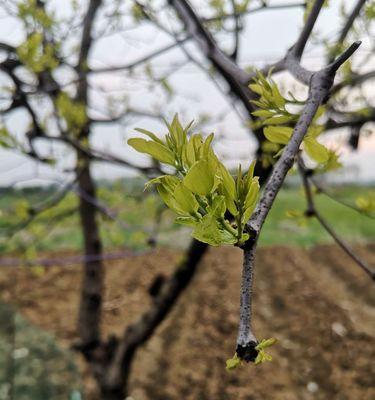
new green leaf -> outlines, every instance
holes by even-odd
[[[163,163],[174,165],[175,163],[175,158],[171,150],[166,147],[158,142],[148,141],[144,139],[140,138],[133,138],[128,140],[128,144],[132,147],[139,152],[149,154],[150,156]]]

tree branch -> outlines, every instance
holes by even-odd
[[[366,0],[358,0],[354,7],[341,31],[340,35],[337,41],[337,43],[343,43],[346,38],[356,19],[363,7],[366,2]]]
[[[213,62],[217,68],[228,74],[235,77],[241,83],[246,85],[252,76],[239,67],[227,56],[220,50],[212,36],[203,25],[202,22],[196,14],[190,4],[185,0],[168,0],[168,3],[175,9],[181,20],[182,20],[189,35],[194,38],[207,58]]]
[[[175,48],[188,41],[192,37],[188,36],[182,39],[178,39],[173,43],[163,47],[137,60],[127,64],[117,66],[92,69],[88,70],[92,74],[105,73],[110,72],[114,72],[132,69],[153,59],[154,58],[159,56]]]
[[[241,68],[227,55],[222,51],[210,33],[206,28],[199,17],[192,8],[188,1],[184,0],[168,0],[168,2],[174,9],[183,23],[188,34],[193,38],[205,56],[213,65],[218,72],[227,83],[232,93],[239,99],[246,110],[250,118],[253,120],[252,113],[255,109],[250,100],[254,99],[254,94],[247,86],[250,81],[256,74],[248,73]],[[260,144],[265,140],[261,129],[257,129],[252,132]],[[275,67],[280,70],[278,65]]]
[[[310,179],[317,191],[317,193],[321,193],[335,202],[353,210],[354,211],[362,215],[375,220],[375,216],[373,216],[368,213],[367,213],[359,208],[355,207],[354,205],[340,199],[339,199],[330,193],[320,184],[311,176]]]
[[[311,10],[306,21],[299,37],[292,49],[293,55],[299,60],[300,60],[304,51],[307,42],[311,34],[316,22],[322,8],[324,4],[325,0],[315,0]]]
[[[349,113],[343,115],[344,119],[336,121],[335,119],[331,118],[328,119],[325,124],[325,130],[331,130],[348,127],[360,127],[369,122],[375,122],[375,108],[372,109],[370,109],[367,115],[361,115]]]
[[[237,354],[245,360],[253,360],[256,353],[254,354],[256,344],[251,327],[251,303],[250,303],[252,287],[251,286],[252,281],[251,277],[255,260],[256,245],[264,222],[282,185],[289,170],[293,164],[305,135],[320,105],[324,103],[328,96],[333,83],[335,73],[340,63],[342,63],[359,47],[360,43],[356,42],[347,50],[338,59],[328,66],[319,71],[311,73],[308,99],[296,125],[293,132],[291,139],[285,147],[268,180],[263,193],[259,201],[253,214],[247,224],[247,229],[250,235],[250,239],[243,245],[244,255],[244,265],[242,279],[242,284],[240,310],[240,321],[237,342]]]
[[[231,4],[233,11],[233,16],[235,25],[233,33],[234,35],[234,48],[230,56],[234,61],[236,61],[238,56],[240,39],[239,32],[240,34],[241,26],[239,16],[236,16],[236,2],[235,0],[231,0]]]
[[[163,285],[159,294],[155,297],[150,309],[142,315],[140,317],[137,322],[127,327],[120,342],[115,347],[112,358],[103,370],[98,371],[102,385],[102,394],[104,398],[110,398],[111,395],[118,394],[112,398],[124,398],[127,391],[126,384],[130,369],[131,363],[138,348],[148,340],[160,324],[167,316],[178,299],[190,282],[194,275],[197,267],[206,250],[208,245],[196,240],[192,240],[186,256],[171,276]]]
[[[337,234],[332,227],[328,224],[324,218],[316,208],[312,192],[310,182],[303,164],[301,159],[298,163],[299,170],[301,175],[306,197],[308,206],[306,215],[310,217],[312,216],[316,218],[321,225],[327,232],[335,241],[345,252],[351,258],[355,261],[357,265],[361,268],[375,281],[375,273]]]
[[[265,3],[255,8],[252,8],[242,12],[237,12],[225,14],[207,18],[202,18],[202,21],[206,23],[213,22],[222,21],[228,19],[241,17],[252,14],[262,11],[270,11],[287,9],[299,7],[305,7],[305,2],[297,2],[295,3],[288,3],[282,4],[268,5]]]
[[[369,71],[369,72],[362,74],[355,74],[333,86],[331,93],[334,94],[346,87],[350,86],[351,87],[355,87],[359,85],[360,85],[368,80],[375,78],[375,71]]]

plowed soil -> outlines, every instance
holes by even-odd
[[[254,329],[259,338],[275,337],[280,341],[270,350],[275,360],[257,367],[250,364],[230,373],[225,370],[225,360],[233,355],[236,337],[241,269],[241,251],[230,247],[211,248],[201,264],[192,283],[183,294],[170,315],[159,328],[156,334],[137,355],[131,377],[130,389],[132,400],[307,400],[311,399],[375,400],[375,285],[338,247],[326,245],[308,250],[284,247],[263,248],[259,250],[255,275],[254,308]],[[19,268],[3,268],[0,278],[1,300],[17,304],[20,311],[34,324],[53,333],[63,346],[70,346],[76,337],[75,324],[79,296],[80,266],[49,268],[42,274]],[[103,329],[106,334],[122,332],[127,323],[134,321],[151,302],[147,289],[157,273],[170,274],[182,254],[161,248],[154,253],[106,263],[106,296],[104,307]],[[95,387],[82,361],[78,359],[85,377],[86,399],[97,399]],[[356,249],[374,267],[375,244]]]

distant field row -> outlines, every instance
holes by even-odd
[[[0,198],[0,249],[2,254],[23,252],[30,258],[40,251],[55,251],[64,249],[77,250],[82,246],[82,240],[78,216],[76,212],[78,202],[76,194],[70,193],[55,207],[46,211],[27,224],[29,219],[28,208],[38,206],[54,195],[52,190],[33,189],[20,191],[2,191]],[[159,221],[156,216],[162,205],[158,197],[151,193],[145,195],[139,182],[131,185],[121,182],[113,186],[105,185],[99,188],[100,201],[110,210],[110,216],[116,216],[115,220],[103,213],[100,217],[101,233],[106,249],[131,248],[143,248],[150,235],[158,237],[158,243],[165,245],[183,246],[187,243],[189,231],[173,223],[174,217],[170,211],[164,210]],[[305,200],[300,189],[284,189],[280,193],[272,209],[261,236],[260,245],[282,244],[306,246],[332,241],[315,220],[304,218]],[[370,218],[336,202],[323,194],[318,194],[317,204],[321,212],[342,237],[353,242],[375,241],[375,220]],[[342,201],[354,205],[356,198],[369,196],[374,193],[374,188],[343,187],[331,189],[331,195]]]

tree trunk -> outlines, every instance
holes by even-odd
[[[92,355],[91,351],[95,349],[100,343],[100,326],[103,284],[103,264],[101,260],[102,252],[102,246],[96,219],[97,211],[95,206],[96,196],[96,187],[91,175],[90,166],[91,159],[78,149],[77,154],[77,169],[78,185],[81,192],[79,210],[84,240],[84,247],[86,258],[84,264],[84,271],[81,292],[81,299],[79,312],[78,331],[81,342],[81,350],[89,361]],[[92,44],[92,30],[97,12],[102,4],[102,0],[89,0],[87,12],[84,18],[77,70],[79,77],[77,88],[76,101],[80,104],[85,106],[85,112],[87,117],[88,90],[87,71],[88,57]],[[78,136],[79,141],[89,141],[91,125],[88,118],[86,123],[82,126]],[[91,203],[86,199],[92,199]]]
[[[80,197],[79,211],[84,241],[84,253],[86,257],[83,265],[84,269],[81,290],[81,298],[78,323],[78,331],[84,353],[94,348],[99,344],[100,338],[100,322],[102,301],[103,283],[103,264],[101,259],[102,253],[102,247],[96,217],[97,211],[92,202],[87,201],[86,198],[96,199],[96,187],[91,175],[90,166],[89,161],[78,155],[79,160],[78,165],[85,164],[78,173],[79,175],[78,182],[79,190],[86,195]]]
[[[126,399],[126,395],[124,389],[122,388],[114,388],[110,389],[103,389],[101,390],[100,399],[103,400],[124,400]]]

